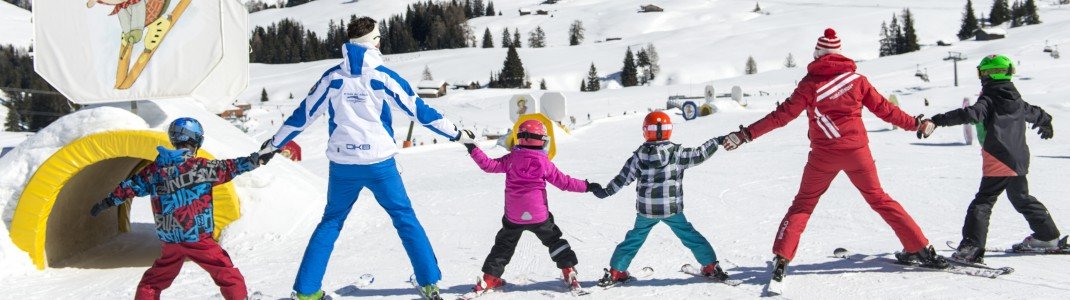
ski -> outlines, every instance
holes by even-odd
[[[979,277],[992,278],[996,278],[1001,275],[1007,274],[1006,270],[975,267],[956,264],[944,269],[938,269],[926,267],[915,264],[903,264],[894,259],[883,258],[871,255],[857,254],[851,252],[843,248],[839,248],[834,251],[833,256],[841,259],[864,262],[867,261],[875,261],[884,263],[891,265],[902,267],[908,270],[915,269],[920,269],[936,271],[941,271],[949,273],[956,274]]]
[[[1070,245],[1068,245],[1068,239],[1070,236],[1065,236],[1058,242],[1059,248],[1057,249],[1048,249],[1044,250],[1036,249],[1029,249],[1013,247],[1007,248],[986,248],[985,252],[998,252],[1018,254],[1054,255],[1065,255],[1070,254]]]
[[[421,299],[428,300],[444,300],[439,293],[436,293],[431,295],[425,294],[424,290],[419,284],[416,279],[415,274],[411,274],[408,281],[417,291],[417,292],[421,297]]]
[[[1015,271],[1010,267],[995,267],[982,263],[971,262],[958,259],[953,255],[948,257],[947,256],[948,261],[956,264],[968,266],[993,270],[1000,270],[1006,272],[1003,274],[1009,274]],[[953,250],[957,250],[957,247],[953,241],[947,241],[946,245]]]
[[[730,279],[726,280],[719,280],[712,277],[703,275],[700,269],[690,264],[685,264],[681,267],[680,272],[694,276],[710,280],[710,281],[727,285],[732,286],[737,286],[743,283],[741,280],[734,280]]]
[[[785,284],[783,282],[786,276],[786,263],[778,268],[777,260],[768,261],[770,278],[763,290],[763,297],[772,297],[784,295]]]
[[[624,285],[635,280],[646,278],[652,276],[654,272],[654,269],[650,267],[643,267],[640,271],[628,274],[630,275],[628,279],[624,281],[620,282],[615,282],[611,284],[607,285],[597,285],[604,290],[613,288],[619,286]]]

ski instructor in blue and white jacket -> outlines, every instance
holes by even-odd
[[[329,139],[326,156],[330,159],[328,200],[322,219],[312,235],[303,257],[294,287],[295,299],[321,299],[325,297],[321,286],[327,264],[344,222],[363,188],[369,189],[391,218],[413,267],[420,293],[427,299],[439,299],[437,284],[441,275],[435,255],[425,232],[415,214],[393,158],[398,152],[391,121],[393,108],[432,131],[453,141],[462,140],[462,131],[416,95],[408,82],[383,64],[382,54],[379,50],[380,31],[375,20],[364,16],[348,26],[347,31],[350,42],[343,45],[343,61],[323,74],[310,93],[271,139],[265,143],[262,152],[274,150],[287,143],[309,126],[321,115],[328,114]],[[464,131],[464,141],[474,138],[469,131]]]

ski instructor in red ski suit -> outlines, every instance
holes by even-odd
[[[742,144],[762,136],[789,123],[805,111],[809,122],[808,136],[811,141],[811,151],[803,173],[799,191],[781,224],[775,239],[773,250],[778,265],[785,265],[793,259],[802,233],[821,195],[825,193],[833,180],[842,170],[859,190],[867,203],[891,226],[904,248],[903,259],[911,259],[914,263],[939,267],[947,264],[928,245],[928,241],[911,216],[882,189],[868,143],[867,133],[862,120],[862,106],[883,120],[908,131],[918,131],[919,135],[931,132],[932,128],[918,129],[923,124],[931,127],[922,116],[913,117],[889,102],[872,86],[866,77],[856,73],[856,64],[840,53],[840,41],[833,29],[826,29],[824,36],[818,39],[813,62],[808,65],[808,72],[790,97],[762,119],[725,137],[722,144],[726,150],[734,150]]]

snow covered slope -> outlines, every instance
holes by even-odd
[[[31,12],[6,2],[0,1],[0,45],[13,45],[17,47],[27,47],[31,45],[32,38],[33,34],[31,22]]]
[[[931,115],[961,106],[962,97],[974,98],[980,87],[971,67],[985,54],[1004,53],[1019,61],[1017,83],[1026,100],[1054,114],[1056,137],[1048,142],[1027,134],[1033,155],[1031,193],[1046,204],[1059,225],[1070,217],[1069,186],[1061,183],[1070,164],[1070,143],[1065,142],[1070,116],[1069,60],[1054,60],[1041,51],[1045,40],[1060,44],[1070,41],[1070,7],[1041,6],[1043,24],[1010,30],[1008,39],[990,42],[958,42],[952,47],[928,47],[917,53],[877,59],[876,34],[881,23],[906,5],[915,11],[923,43],[954,39],[962,6],[961,1],[760,1],[769,15],[750,14],[753,1],[658,1],[667,13],[639,15],[634,12],[642,1],[566,0],[554,6],[554,16],[510,16],[519,7],[535,7],[539,1],[494,1],[506,15],[472,20],[477,33],[489,27],[497,40],[502,27],[518,27],[522,33],[540,24],[549,32],[552,48],[521,50],[521,56],[533,79],[546,78],[551,89],[565,91],[571,102],[570,111],[583,126],[570,136],[559,136],[558,168],[574,176],[605,184],[641,142],[639,124],[647,109],[663,107],[666,96],[680,94],[699,95],[707,82],[723,92],[738,84],[751,94],[750,105],[686,123],[675,114],[674,141],[692,146],[759,119],[792,91],[805,68],[779,69],[789,51],[804,65],[821,30],[830,25],[839,31],[849,56],[863,60],[859,68],[886,95],[896,94],[907,113]],[[657,271],[652,278],[590,296],[594,299],[630,299],[757,298],[767,275],[766,263],[777,226],[796,192],[808,149],[805,121],[798,120],[734,152],[718,152],[707,164],[688,170],[686,215],[712,242],[728,273],[745,283],[739,287],[711,284],[676,271],[682,263],[694,263],[689,253],[664,226],[656,228],[632,266],[651,266]],[[834,183],[813,215],[795,261],[789,269],[788,299],[894,298],[1027,298],[1060,299],[1070,297],[1070,281],[1064,274],[1070,263],[1068,257],[988,255],[989,264],[1017,268],[1016,273],[997,279],[981,279],[936,272],[904,271],[878,264],[845,262],[829,257],[835,247],[885,256],[902,248],[890,231],[843,176]],[[295,165],[281,160],[238,180],[239,192],[253,195],[242,219],[232,225],[224,244],[253,289],[278,298],[288,295],[301,255],[323,207],[327,164],[323,153],[328,134],[325,117],[296,139],[304,148],[305,161]],[[397,158],[411,198],[436,250],[445,278],[440,285],[451,297],[470,289],[500,225],[504,176],[481,173],[458,144],[408,148]],[[963,145],[961,128],[940,128],[930,140],[917,141],[911,133],[896,130],[867,113],[865,119],[884,188],[910,212],[942,254],[944,240],[957,240],[965,212],[980,180],[980,147]],[[407,282],[411,269],[388,217],[366,191],[360,197],[338,242],[324,282],[325,289],[345,298],[413,299],[415,295]],[[20,263],[23,253],[4,253],[0,294],[47,298],[130,298],[140,274],[155,256],[151,235],[141,232],[85,254],[86,261],[106,260],[121,252],[126,259],[119,263],[37,272]],[[632,189],[606,200],[549,189],[550,208],[580,258],[579,273],[584,285],[592,286],[635,217]],[[257,100],[265,86],[275,100],[255,109],[257,126],[248,138],[234,131],[209,129],[209,142],[229,155],[243,155],[274,131],[293,106],[289,92],[299,98],[335,60],[291,65],[254,65],[251,87],[242,100]],[[389,56],[387,64],[414,80],[428,64],[437,80],[481,80],[500,67],[506,51],[498,48],[445,50]],[[541,299],[566,297],[545,248],[530,235],[524,238],[503,278],[513,284],[508,293],[492,295],[486,299]],[[625,47],[654,42],[661,54],[664,74],[656,86],[578,93],[575,88],[593,60],[605,75],[619,70]],[[509,126],[505,100],[518,90],[476,90],[427,101],[466,127],[500,129]],[[384,15],[399,12],[408,1],[323,0],[275,12],[315,21],[357,13]],[[1029,229],[1004,197],[993,211],[990,245],[1006,246],[1028,235]],[[207,274],[189,265],[163,297],[174,299],[219,298]],[[588,26],[588,42],[578,47],[563,47],[566,24],[581,17]],[[964,52],[970,59],[960,66],[960,87],[953,86],[951,63],[943,60],[948,51]],[[740,77],[747,55],[754,55],[763,73]],[[349,287],[364,273],[376,274],[376,282],[363,290]],[[160,103],[167,116],[197,112],[192,108]],[[913,76],[917,68],[927,69],[932,82],[924,82]],[[593,43],[594,38],[622,36],[621,42]],[[494,157],[505,153],[488,143],[482,146]],[[418,141],[431,139],[426,130],[416,128]],[[975,10],[987,13],[988,1],[975,2]],[[146,120],[156,129],[168,118]],[[266,22],[265,13],[253,14],[253,22]],[[395,129],[408,124],[398,119]]]

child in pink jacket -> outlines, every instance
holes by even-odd
[[[559,171],[549,159],[545,150],[549,140],[544,125],[536,120],[530,120],[521,124],[517,136],[517,145],[508,155],[495,159],[491,159],[472,143],[465,144],[472,158],[482,170],[488,173],[506,173],[505,204],[505,215],[502,221],[503,227],[495,236],[495,243],[482,268],[485,274],[473,289],[475,293],[481,293],[501,287],[505,284],[500,278],[511,258],[521,235],[525,230],[534,233],[548,249],[552,259],[562,271],[565,282],[572,289],[579,288],[574,267],[577,263],[576,255],[566,240],[562,238],[562,231],[554,222],[553,215],[548,211],[546,186],[547,182],[562,190],[582,193],[602,188],[597,184],[591,184],[583,180],[575,179]]]

